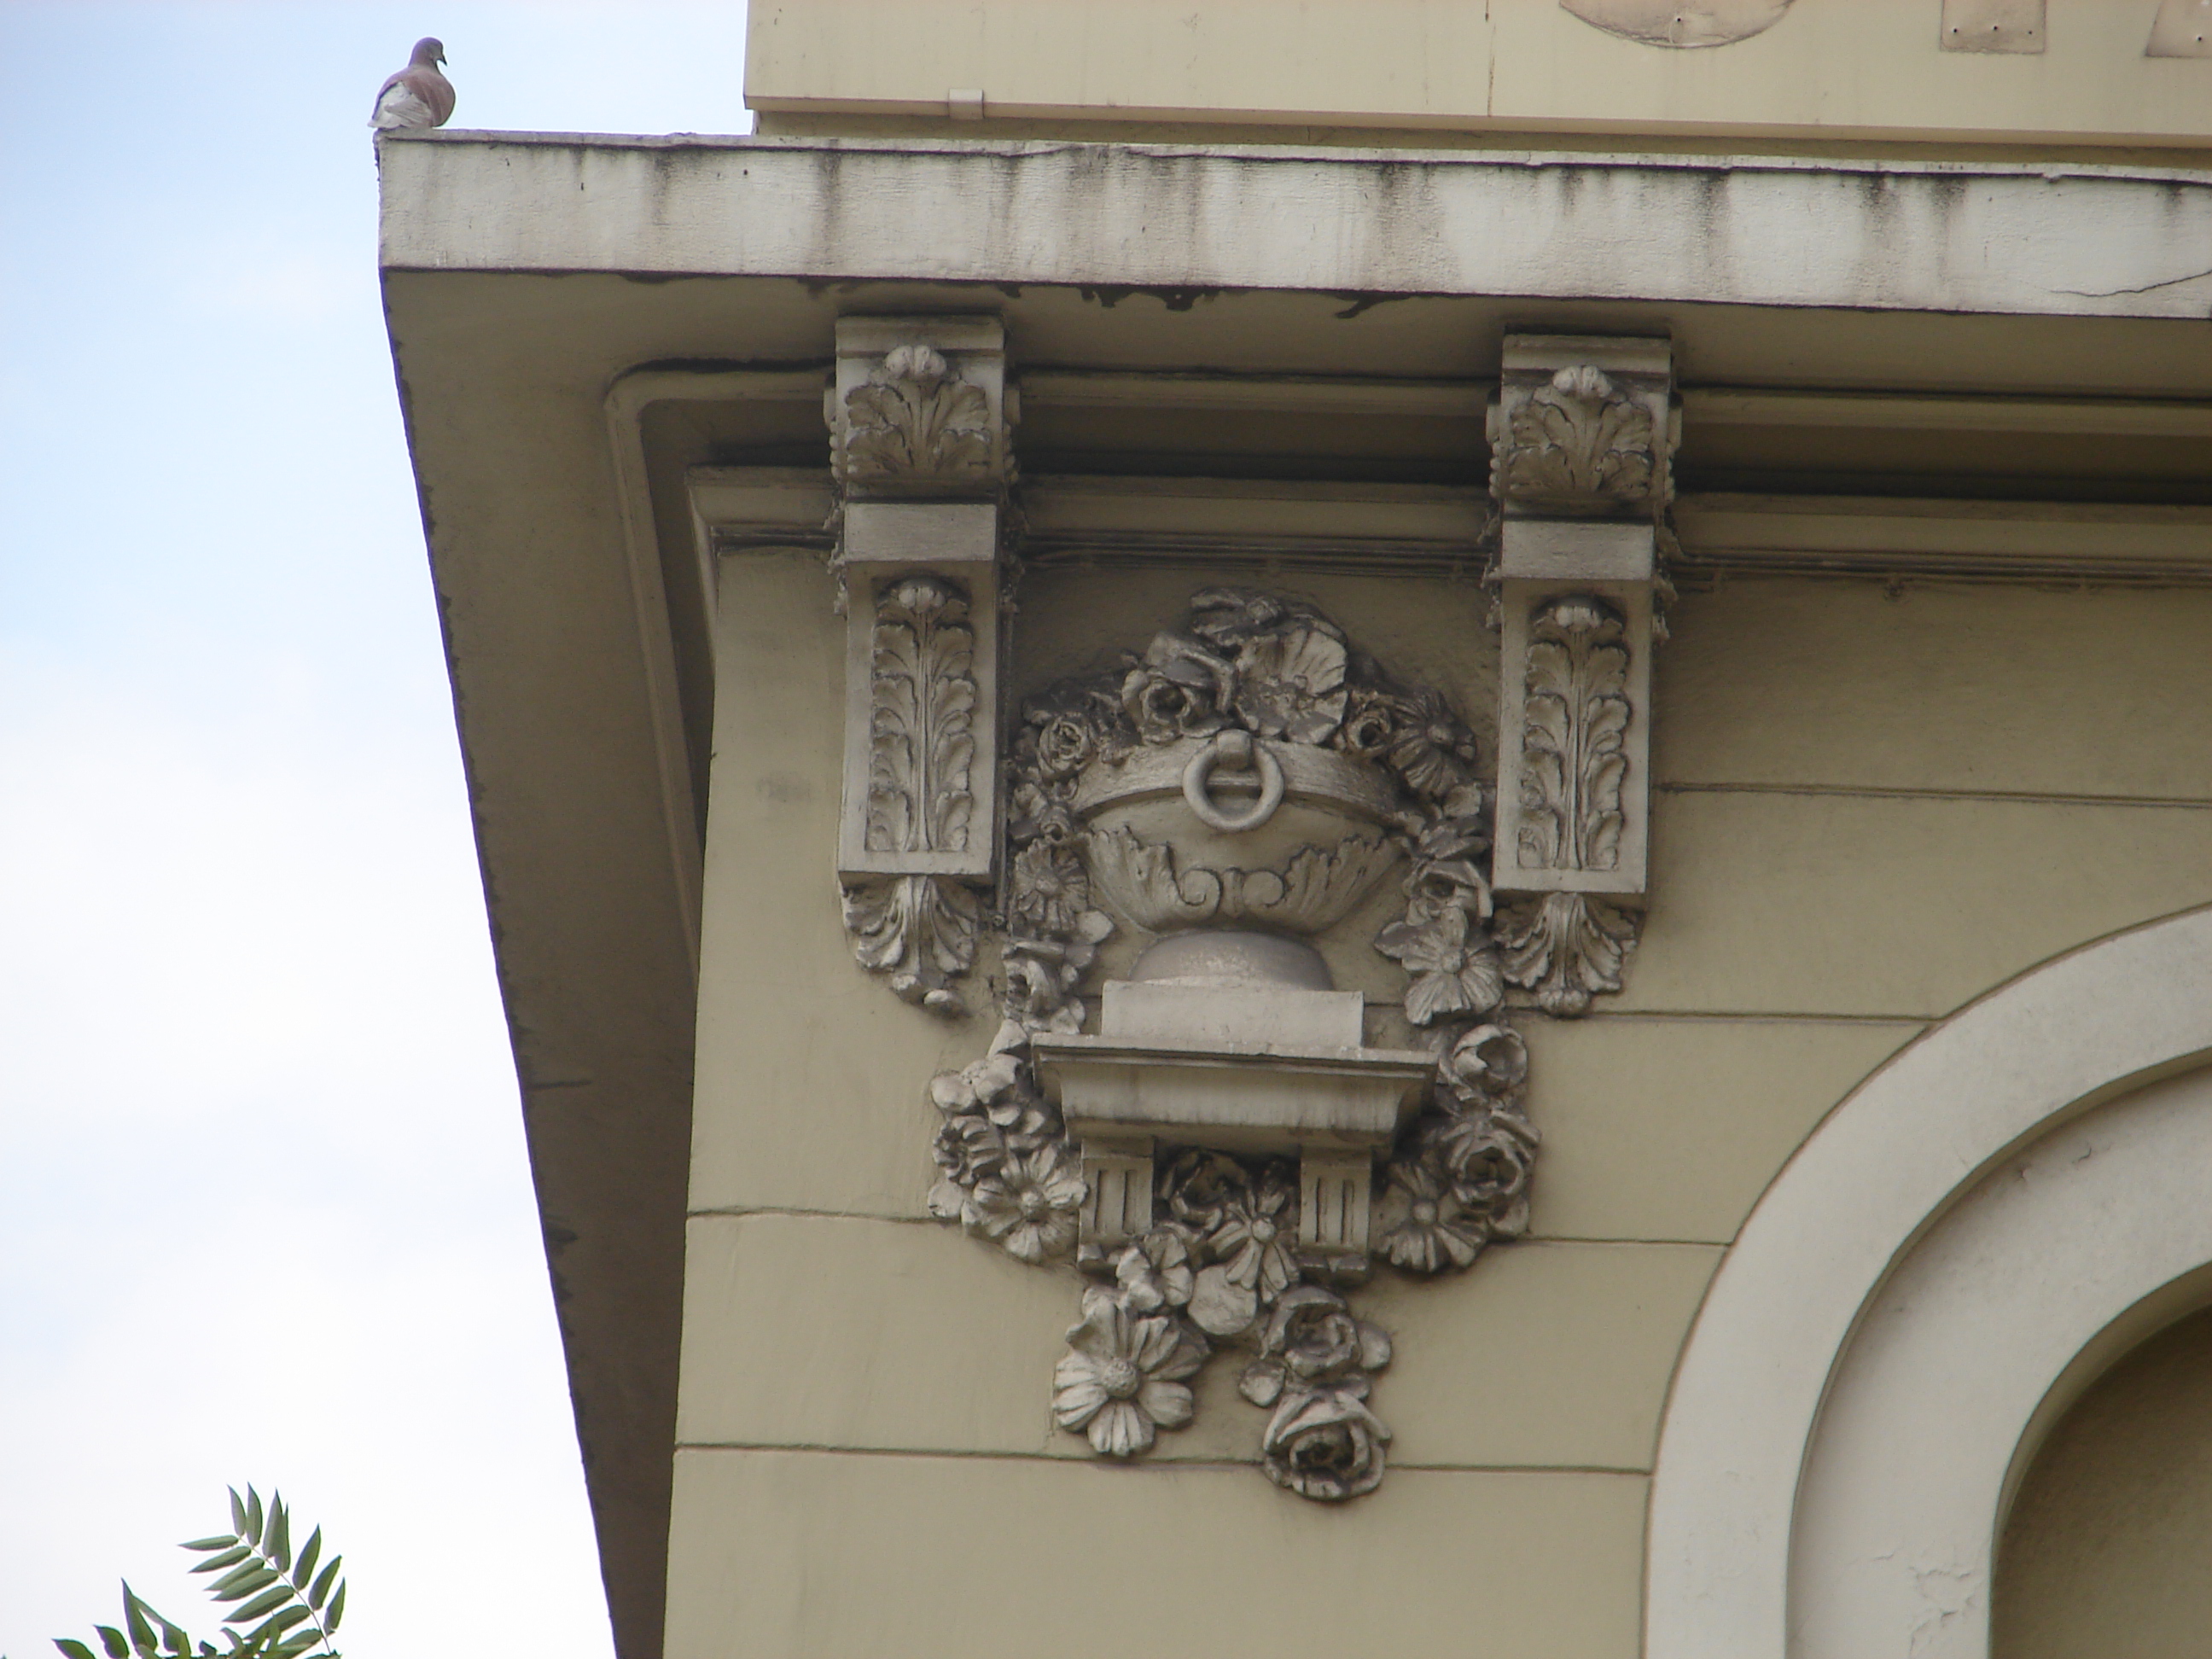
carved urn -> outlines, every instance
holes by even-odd
[[[1124,677],[1118,694],[1127,742],[1090,740],[1061,800],[1056,857],[1080,861],[1091,896],[1125,927],[1155,936],[1123,978],[1103,983],[1097,1034],[1046,1030],[1032,1041],[1038,1075],[1081,1147],[1091,1191],[1085,1231],[1102,1244],[1142,1235],[1152,1224],[1154,1155],[1167,1146],[1296,1157],[1300,1170],[1299,1242],[1323,1256],[1364,1261],[1373,1162],[1424,1103],[1436,1062],[1429,1052],[1366,1048],[1361,994],[1337,988],[1313,938],[1340,922],[1406,864],[1405,801],[1398,780],[1346,729],[1359,688],[1342,637],[1325,618],[1282,602],[1221,590],[1198,596],[1193,637],[1164,634]]]

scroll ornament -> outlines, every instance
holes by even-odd
[[[1379,848],[1403,866],[1404,912],[1374,942],[1406,971],[1406,1018],[1429,1035],[1437,1061],[1427,1102],[1378,1169],[1374,1253],[1413,1277],[1464,1271],[1491,1244],[1523,1233],[1537,1136],[1524,1111],[1528,1052],[1502,1010],[1505,981],[1481,866],[1493,819],[1470,730],[1437,691],[1395,681],[1317,610],[1266,593],[1222,588],[1197,593],[1184,629],[1162,634],[1111,674],[1062,681],[1028,702],[1012,745],[1008,873],[1003,896],[1004,1018],[988,1056],[930,1085],[939,1116],[931,1212],[1030,1263],[1073,1258],[1089,1285],[1053,1384],[1054,1419],[1104,1457],[1134,1457],[1192,1419],[1190,1379],[1218,1346],[1241,1352],[1240,1392],[1267,1412],[1261,1466],[1273,1481],[1307,1498],[1337,1501],[1372,1491],[1383,1476],[1389,1432],[1370,1403],[1374,1378],[1392,1357],[1389,1338],[1352,1310],[1346,1297],[1373,1273],[1369,1256],[1301,1243],[1299,1173],[1289,1161],[1194,1146],[1161,1155],[1150,1231],[1107,1246],[1083,1239],[1080,1154],[1034,1076],[1029,1047],[1034,1035],[1080,1030],[1080,987],[1116,924],[1099,901],[1108,881],[1125,916],[1149,903],[1235,921],[1255,907],[1317,904],[1331,882],[1374,881]],[[1369,763],[1389,789],[1388,825],[1274,873],[1239,872],[1238,895],[1127,832],[1087,829],[1079,805],[1084,781],[1150,764],[1176,745],[1224,733],[1298,766],[1307,752]]]

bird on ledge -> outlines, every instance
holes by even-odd
[[[408,66],[388,77],[380,88],[369,125],[378,130],[433,128],[444,125],[455,106],[455,89],[437,66],[446,62],[445,49],[438,39],[425,38],[416,42]]]

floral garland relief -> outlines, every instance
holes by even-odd
[[[1004,1020],[987,1058],[933,1079],[931,1097],[940,1115],[932,1212],[1033,1264],[1072,1257],[1090,1284],[1054,1381],[1054,1417],[1104,1457],[1132,1458],[1194,1416],[1190,1379],[1218,1346],[1243,1352],[1240,1392],[1271,1413],[1261,1437],[1261,1467],[1277,1484],[1310,1499],[1340,1500],[1372,1491],[1382,1477],[1389,1432],[1369,1405],[1372,1376],[1390,1361],[1390,1340],[1345,1300],[1372,1272],[1368,1259],[1301,1248],[1298,1175],[1293,1164],[1191,1147],[1158,1160],[1154,1225],[1141,1237],[1108,1248],[1079,1240],[1085,1187],[1079,1150],[1037,1086],[1027,1052],[1032,1034],[1080,1029],[1079,986],[1115,924],[1094,902],[1075,799],[1079,775],[1185,738],[1239,728],[1257,738],[1329,749],[1380,766],[1398,791],[1393,836],[1407,860],[1405,914],[1379,933],[1375,947],[1407,971],[1406,1016],[1429,1034],[1438,1058],[1431,1100],[1381,1165],[1374,1248],[1395,1269],[1419,1277],[1467,1269],[1487,1244],[1523,1233],[1537,1136],[1524,1111],[1527,1049],[1501,1014],[1504,976],[1491,932],[1491,893],[1480,869],[1493,821],[1471,732],[1439,693],[1395,682],[1312,608],[1260,592],[1218,588],[1196,594],[1184,629],[1162,634],[1113,673],[1060,682],[1026,704],[1011,751],[1011,866],[1004,907]]]

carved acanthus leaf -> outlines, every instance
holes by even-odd
[[[1530,620],[1519,799],[1522,811],[1516,851],[1522,869],[1611,870],[1617,867],[1623,823],[1622,790],[1628,763],[1623,744],[1632,711],[1627,693],[1629,658],[1621,618],[1607,603],[1592,596],[1572,596],[1544,601]]]
[[[1507,979],[1535,993],[1540,1007],[1554,1016],[1574,1017],[1586,1012],[1594,993],[1619,991],[1625,960],[1637,941],[1638,924],[1633,914],[1585,893],[1553,892],[1499,912],[1495,927]]]
[[[846,479],[862,482],[896,478],[936,481],[987,480],[991,477],[994,449],[991,413],[986,392],[960,378],[941,354],[927,345],[903,345],[890,351],[871,383],[849,390],[845,399],[848,431],[842,461]]]
[[[965,595],[955,585],[939,578],[917,574],[885,586],[880,592],[873,637],[866,846],[884,852],[962,851],[969,846],[976,748],[975,725],[977,690],[974,668],[975,641]]]
[[[866,968],[888,975],[892,990],[903,999],[947,1016],[965,1013],[964,1006],[949,983],[972,966],[981,918],[981,900],[974,891],[952,878],[908,874],[843,884],[842,916],[858,960]]]
[[[1651,495],[1657,465],[1652,414],[1640,402],[1617,391],[1609,379],[1595,367],[1583,365],[1559,369],[1547,385],[1511,412],[1496,462],[1495,492],[1504,499],[1565,503],[1595,499],[1636,501]]]

